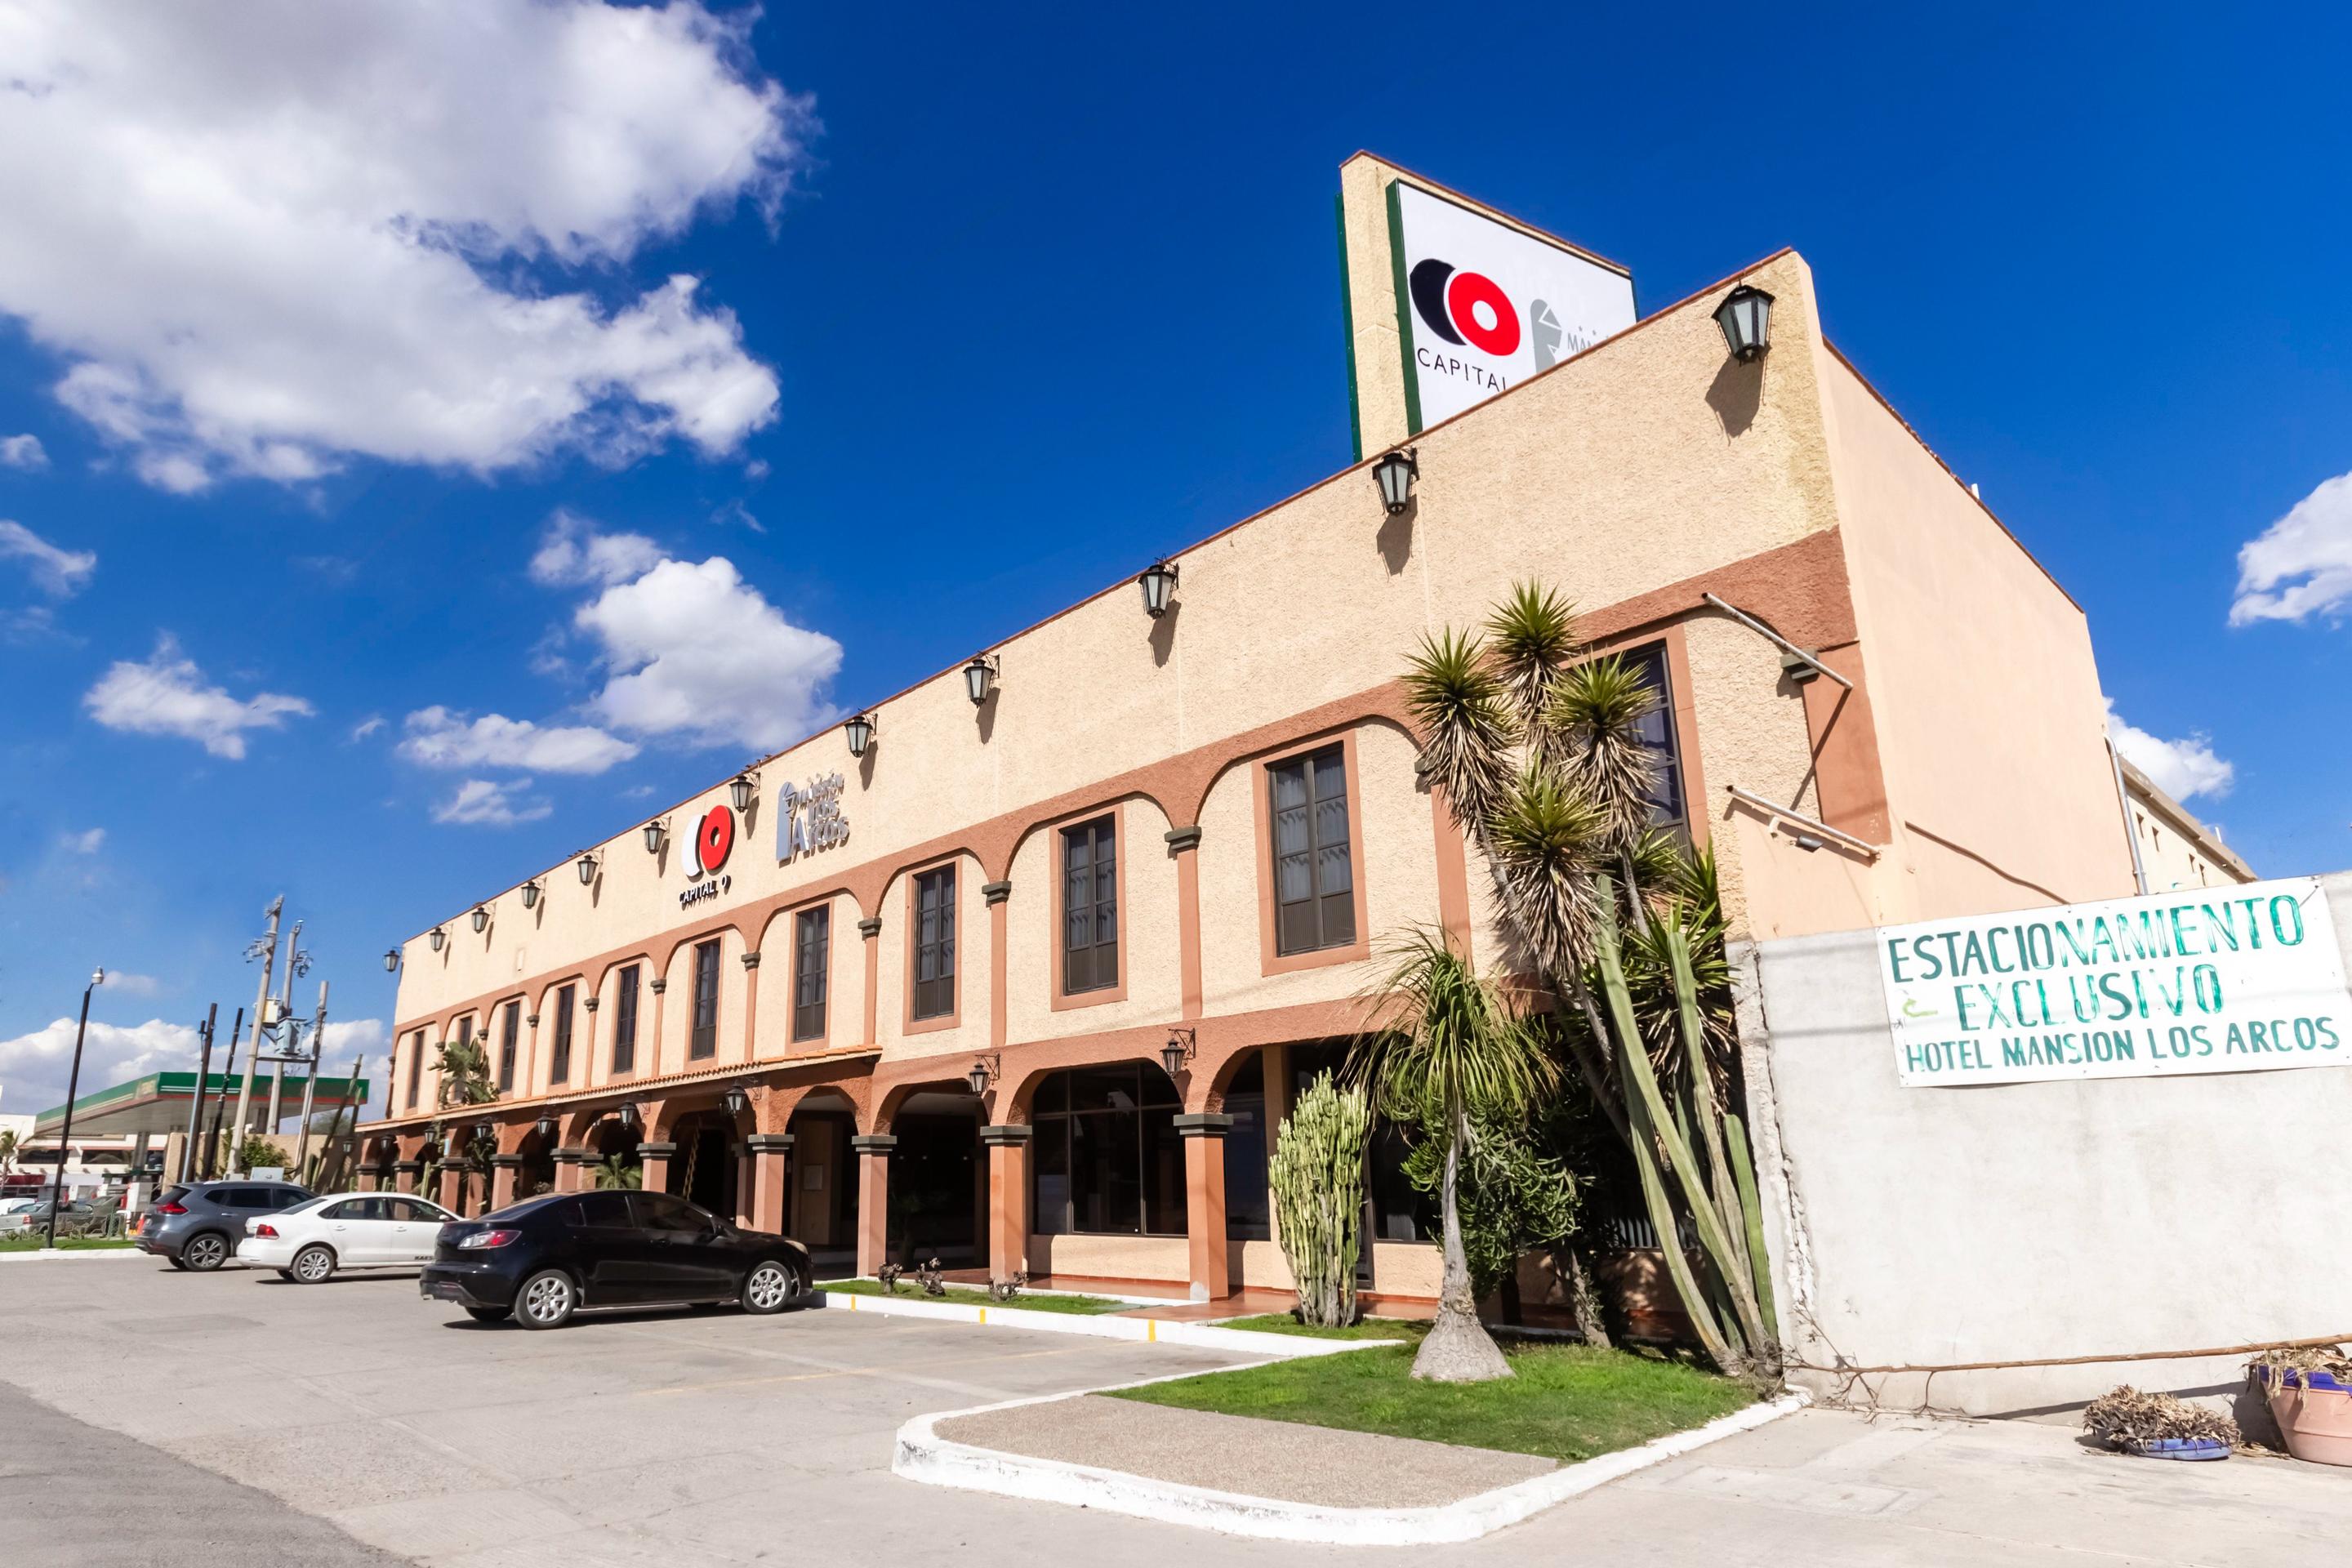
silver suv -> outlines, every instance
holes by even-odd
[[[166,1258],[176,1268],[202,1271],[215,1270],[235,1253],[249,1218],[284,1210],[314,1195],[302,1187],[289,1184],[246,1180],[224,1180],[168,1187],[158,1196],[142,1221],[136,1239],[140,1250]]]

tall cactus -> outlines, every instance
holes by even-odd
[[[1356,1315],[1356,1274],[1370,1120],[1370,1101],[1361,1090],[1339,1089],[1328,1073],[1319,1077],[1298,1099],[1281,1125],[1268,1172],[1280,1242],[1295,1281],[1302,1319],[1308,1326],[1339,1327],[1353,1322]]]

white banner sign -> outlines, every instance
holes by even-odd
[[[1406,295],[1399,302],[1409,398],[1416,431],[1483,402],[1517,382],[1633,324],[1635,307],[1631,277],[1564,247],[1538,239],[1405,181],[1391,184],[1391,238]]]
[[[2293,879],[1882,929],[1878,933],[1882,978],[1901,1082],[1907,1086],[1943,1086],[2082,1078],[2209,1073],[2352,1064],[2352,1001],[2331,916],[2316,879]]]

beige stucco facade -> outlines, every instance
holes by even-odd
[[[1274,1246],[1226,1234],[1213,1158],[1186,1151],[1191,1215],[1186,1235],[1050,1235],[1032,1228],[1033,1100],[1047,1074],[1081,1065],[1158,1060],[1173,1030],[1190,1057],[1174,1081],[1192,1142],[1217,1142],[1226,1086],[1271,1046],[1344,1038],[1359,1023],[1373,942],[1418,922],[1465,932],[1482,963],[1504,956],[1482,871],[1415,771],[1416,744],[1395,682],[1424,635],[1475,624],[1514,582],[1534,577],[1575,597],[1595,647],[1661,652],[1691,836],[1714,847],[1734,934],[1759,939],[2130,892],[2134,882],[2087,629],[2080,609],[1822,337],[1811,268],[1783,251],[1414,438],[1420,479],[1405,512],[1385,513],[1367,466],[1353,467],[1180,553],[1174,608],[1152,619],[1129,579],[999,642],[996,692],[975,709],[959,667],[872,704],[876,742],[854,759],[835,727],[763,761],[710,895],[683,902],[696,826],[730,799],[727,780],[669,809],[658,854],[633,822],[596,846],[586,886],[571,862],[543,869],[532,909],[518,886],[485,895],[478,934],[467,904],[404,945],[389,1136],[412,1163],[437,1111],[431,1049],[467,1017],[481,1034],[509,1001],[525,1011],[515,1091],[488,1111],[505,1155],[583,1150],[625,1100],[657,1149],[740,1085],[739,1210],[777,1225],[823,1225],[843,1182],[861,1198],[859,1263],[877,1261],[901,1108],[992,1130],[978,1158],[992,1270],[1188,1281],[1196,1295],[1287,1280]],[[1345,755],[1355,941],[1297,955],[1276,951],[1266,820],[1269,763],[1332,745]],[[1060,984],[1062,830],[1109,816],[1116,826],[1120,962],[1117,984],[1073,997]],[[955,987],[949,1015],[919,1020],[911,1004],[914,878],[954,869]],[[780,858],[780,792],[839,773],[847,841]],[[796,914],[829,908],[825,1029],[793,1039]],[[1360,157],[1341,175],[1359,362],[1381,330],[1356,257],[1383,166]],[[1769,354],[1736,364],[1710,312],[1742,280],[1776,297]],[[690,1055],[695,947],[719,942],[714,1048]],[[1435,1288],[1428,1247],[1382,1243],[1375,1288],[1412,1296]],[[642,981],[633,1068],[612,1068],[619,975],[634,963]],[[551,1079],[556,999],[576,986],[569,1071]],[[803,1112],[824,1105],[827,1173],[814,1189],[792,1173],[820,1145]],[[1852,685],[1812,673],[1727,605],[1814,655]]]

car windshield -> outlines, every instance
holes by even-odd
[[[294,1205],[283,1212],[289,1215],[301,1214],[316,1210],[329,1200],[323,1197],[314,1197]]]

